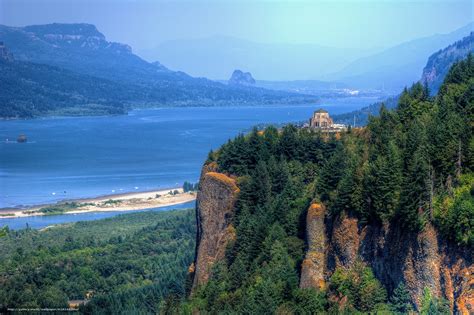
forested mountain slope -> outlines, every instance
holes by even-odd
[[[48,114],[65,115],[92,114],[124,114],[127,109],[124,102],[132,102],[146,97],[140,89],[134,89],[119,83],[86,75],[75,73],[71,71],[52,66],[28,62],[0,60],[0,84],[2,88],[0,94],[0,117],[15,117],[28,118]]]
[[[378,89],[384,89],[395,93],[408,84],[417,80],[429,56],[433,53],[470,34],[473,29],[473,22],[469,24],[452,32],[445,34],[437,34],[427,37],[417,39],[391,47],[381,52],[369,56],[363,57],[353,62],[340,71],[328,77],[325,79],[341,81],[353,87],[359,88]]]
[[[203,78],[194,78],[182,72],[171,71],[159,63],[149,63],[134,54],[129,46],[107,41],[104,35],[98,31],[94,25],[88,24],[57,24],[35,25],[18,28],[0,25],[0,39],[12,53],[16,61],[49,65],[74,72],[79,86],[89,84],[91,77],[114,82],[119,92],[112,92],[107,99],[116,102],[126,102],[130,106],[190,106],[242,105],[282,103],[297,103],[314,101],[315,97],[309,97],[299,94],[269,90],[253,87],[229,86]],[[9,102],[0,104],[5,107],[13,103],[22,103],[24,99],[15,97],[14,93],[5,94],[0,89],[0,95]],[[13,80],[22,81],[30,81],[33,76],[37,76],[38,67],[31,67],[31,75],[19,76],[24,73],[20,69]],[[62,107],[64,99],[59,99],[46,91],[54,107]],[[69,90],[62,91],[63,86],[58,84],[56,94],[68,94]],[[86,92],[83,98],[95,99],[94,91],[90,96]],[[31,100],[34,107],[42,107],[41,103],[36,105],[34,96]],[[32,85],[41,85],[38,81],[32,80]],[[34,111],[27,114],[31,116],[39,113]],[[37,96],[41,99],[45,97],[41,93]],[[72,107],[82,103],[68,104]],[[21,109],[26,112],[28,108]],[[47,85],[51,84],[42,80]],[[29,65],[23,64],[23,68]]]
[[[169,301],[165,307],[169,312],[180,310],[184,312],[265,314],[270,313],[300,314],[331,313],[408,313],[411,309],[425,314],[466,313],[473,309],[474,294],[472,290],[474,235],[474,141],[473,133],[474,109],[474,60],[471,54],[466,60],[456,63],[450,70],[436,97],[432,98],[422,84],[418,83],[402,92],[396,110],[390,111],[382,106],[379,117],[372,117],[367,127],[330,135],[289,125],[280,131],[272,127],[240,136],[210,154],[202,172],[197,204],[198,237],[195,262],[190,269],[193,282],[190,297],[183,302]]]
[[[457,61],[465,58],[469,54],[474,52],[474,32],[471,32],[469,36],[467,36],[451,45],[431,55],[423,71],[421,82],[426,82],[432,93],[436,94],[451,66]]]
[[[420,81],[422,84],[426,84],[431,95],[435,95],[451,67],[456,62],[467,57],[467,55],[474,52],[474,33],[471,32],[471,34],[435,53],[430,56],[423,70]],[[369,116],[375,116],[379,113],[380,107],[384,104],[386,108],[391,109],[396,108],[399,95],[398,95],[381,102],[375,103],[359,110],[343,114],[336,115],[334,118],[338,123],[351,124],[355,118],[358,125],[363,125],[367,124]]]
[[[89,303],[79,311],[86,314],[155,314],[159,311],[163,298],[170,294],[183,294],[187,267],[192,260],[194,246],[195,226],[193,211],[185,210],[163,212],[149,211],[122,215],[112,218],[51,227],[43,230],[25,229],[18,231],[0,230],[0,314],[7,314],[7,308],[68,308],[68,301],[77,300]]]

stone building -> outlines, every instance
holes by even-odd
[[[333,124],[333,120],[330,118],[329,114],[326,110],[322,109],[319,109],[312,114],[314,115],[310,118],[310,122],[309,124],[311,128],[319,128],[324,129],[331,128]]]
[[[327,111],[323,109],[317,109],[319,110],[315,111],[309,121],[309,128],[318,129],[322,130],[326,132],[338,132],[346,130],[346,126],[341,124],[335,124]]]

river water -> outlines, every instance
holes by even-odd
[[[63,200],[98,196],[107,194],[181,186],[184,181],[197,182],[202,164],[209,151],[218,147],[241,132],[248,132],[253,125],[273,123],[277,124],[307,120],[315,109],[323,107],[333,114],[346,112],[374,103],[375,98],[348,98],[325,101],[316,105],[299,105],[247,107],[210,107],[166,108],[132,111],[128,115],[101,117],[70,117],[0,121],[0,208],[49,203]],[[28,143],[16,143],[19,134],[26,134]],[[5,224],[4,220],[20,220],[16,219],[0,219],[0,226]]]

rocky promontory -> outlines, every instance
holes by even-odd
[[[215,167],[209,165],[204,168],[200,181],[196,207],[197,231],[196,257],[193,268],[194,275],[193,286],[193,290],[208,281],[214,263],[224,258],[226,247],[229,241],[235,239],[235,231],[231,223],[234,213],[234,207],[239,189],[236,184],[235,180],[224,174],[220,173],[214,171]]]
[[[250,72],[244,72],[240,70],[235,70],[232,74],[232,75],[228,82],[229,85],[238,86],[254,86],[256,83],[255,79],[252,76]]]

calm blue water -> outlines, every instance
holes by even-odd
[[[240,132],[246,132],[255,124],[296,122],[308,119],[316,108],[324,107],[332,114],[347,112],[373,103],[376,98],[352,98],[348,99],[328,100],[316,105],[288,106],[185,108],[168,108],[132,111],[129,115],[106,117],[52,118],[29,120],[0,121],[0,208],[56,202],[62,200],[97,196],[115,193],[181,186],[184,181],[197,182],[202,164],[211,149],[215,149]],[[15,141],[18,135],[23,133],[27,135],[29,142],[21,144]]]
[[[13,230],[25,229],[27,226],[34,229],[40,229],[52,225],[85,221],[89,221],[108,218],[121,214],[125,214],[140,211],[165,211],[175,209],[186,209],[195,207],[195,201],[183,204],[171,206],[150,209],[142,210],[125,211],[97,212],[93,212],[77,214],[70,214],[46,216],[38,216],[9,219],[4,218],[0,220],[0,227],[6,225]]]

